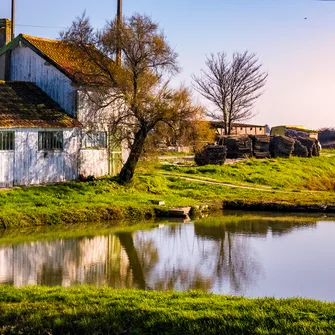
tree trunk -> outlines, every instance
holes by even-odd
[[[121,181],[125,183],[130,181],[133,177],[135,169],[141,154],[144,144],[146,138],[148,133],[145,129],[141,128],[135,135],[134,142],[131,148],[130,154],[125,164],[122,168],[119,176]]]
[[[227,129],[227,134],[230,135],[231,135],[232,122],[230,118],[229,117]]]

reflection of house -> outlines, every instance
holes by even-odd
[[[92,82],[92,75],[87,74],[83,75],[81,59],[78,52],[73,46],[63,42],[24,35],[17,36],[14,40],[10,41],[10,21],[6,19],[0,19],[0,79],[12,82],[29,82],[30,84],[2,83],[2,88],[0,100],[6,103],[0,105],[0,186],[10,186],[14,184],[37,184],[41,182],[72,180],[78,178],[79,174],[101,176],[107,174],[115,174],[119,169],[122,163],[126,158],[127,152],[111,142],[106,117],[113,109],[109,107],[94,114],[95,108],[85,93]],[[19,157],[22,161],[21,172],[26,175],[23,179],[18,177],[15,171],[19,168],[11,164],[11,156]],[[69,157],[68,149],[77,157],[72,166],[66,165],[71,171],[64,173],[64,157]],[[45,176],[40,179],[34,177],[29,174],[39,174],[41,168],[50,170],[54,177]],[[82,129],[73,136],[73,130],[81,125]],[[11,103],[15,103],[15,111],[7,109]],[[92,69],[92,64],[85,62],[88,69]],[[60,124],[60,118],[67,121]],[[13,89],[20,86],[20,91]],[[24,133],[24,141],[20,137]],[[48,100],[48,107],[44,106]],[[42,99],[42,90],[45,94]],[[67,133],[71,130],[71,136]]]
[[[13,269],[10,265],[9,267],[10,262],[12,262],[12,248],[0,248],[0,283],[1,285],[8,284],[13,284],[14,279],[13,276]]]
[[[316,139],[318,139],[318,131],[314,130],[308,129],[302,126],[277,126],[271,128],[271,136],[276,135],[280,135],[292,137],[308,137]]]
[[[129,275],[129,263],[126,252],[123,250],[117,237],[113,235],[108,236],[97,236],[93,238],[72,239],[68,239],[45,242],[36,242],[5,246],[0,246],[0,284],[12,284],[18,287],[28,285],[47,285],[52,286],[56,285],[69,286],[80,284],[87,284],[99,286],[104,285],[111,285],[115,287],[122,288],[126,287],[128,280],[132,281],[132,276]]]
[[[266,133],[266,125],[256,125],[240,123],[233,123],[230,135],[265,135]],[[224,122],[220,121],[211,121],[211,124],[212,128],[216,129],[216,134],[220,136],[225,135]]]

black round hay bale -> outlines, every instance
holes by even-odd
[[[282,157],[289,158],[292,153],[294,149],[294,146],[295,140],[289,137],[278,135],[276,135],[271,138],[270,147],[270,151],[271,157]]]
[[[252,141],[253,155],[257,158],[268,158],[270,157],[270,153],[269,149],[270,145],[270,136],[266,135],[249,135]]]
[[[252,140],[248,137],[250,136],[235,136],[232,135],[228,136],[224,136],[220,138],[219,144],[224,145],[227,147],[227,158],[244,158],[251,157],[252,155]]]
[[[317,156],[318,156],[316,145],[316,139],[311,138],[299,137],[296,139],[300,141],[302,145],[306,146],[308,151],[308,157]]]
[[[294,146],[294,150],[292,154],[293,155],[299,157],[308,157],[309,154],[308,151],[307,147],[303,145],[302,144],[299,140],[295,140]]]
[[[210,164],[221,165],[225,162],[227,154],[227,150],[226,146],[220,145],[207,145],[200,151],[195,154],[195,159],[194,157],[195,162],[197,165],[202,166]]]

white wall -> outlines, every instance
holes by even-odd
[[[112,121],[113,116],[121,105],[121,103],[116,102],[105,107],[100,109],[99,106],[107,102],[100,102],[96,104],[94,103],[94,99],[98,99],[94,95],[94,91],[87,91],[83,89],[79,89],[77,93],[78,94],[77,117],[78,121],[83,124],[84,128],[89,129],[95,128],[97,130],[108,130],[108,126]]]
[[[75,116],[76,108],[76,87],[73,85],[71,80],[56,68],[48,63],[41,57],[29,48],[21,44],[21,47],[19,44],[12,50],[11,59],[11,67],[10,71],[11,80],[16,81],[22,81],[33,82],[52,98],[55,101],[71,116]]]
[[[69,129],[63,130],[64,142],[64,149],[61,151],[38,151],[38,129],[18,129],[15,135],[15,161],[14,184],[23,185],[50,183],[78,179],[78,159],[79,143],[78,139],[79,129]]]
[[[82,149],[80,152],[80,160],[79,165],[80,163],[79,173],[86,177],[92,175],[96,177],[100,177],[109,174],[109,168],[108,149]]]
[[[87,92],[83,90],[78,90],[78,95],[77,118],[83,125],[86,130],[104,131],[108,132],[108,126],[112,121],[113,115],[117,114],[119,109],[124,108],[123,101],[119,100],[109,105],[102,109],[97,108],[93,101],[94,97],[93,92]],[[97,177],[113,173],[113,168],[111,167],[116,165],[109,161],[115,157],[112,155],[108,156],[108,149],[83,149],[81,150],[80,161],[80,174],[83,174],[84,176],[93,175]],[[129,150],[126,141],[123,141],[121,145],[122,157],[122,163],[125,163],[129,155]],[[89,96],[91,93],[91,99]]]
[[[78,171],[79,139],[80,129],[63,129],[64,145],[64,151],[38,151],[38,133],[39,129],[17,129],[15,132],[15,151],[0,151],[0,187],[9,187],[13,185],[26,185],[50,183],[74,180],[78,178]]]
[[[14,169],[14,151],[0,151],[0,186],[1,188],[5,187],[9,187],[13,185]]]

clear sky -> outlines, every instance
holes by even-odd
[[[123,0],[123,13],[127,16],[135,12],[149,14],[154,21],[158,22],[167,36],[168,40],[178,53],[182,72],[174,82],[178,82],[191,85],[191,74],[198,74],[204,66],[205,56],[213,52],[225,51],[230,55],[235,51],[248,50],[257,54],[269,76],[264,95],[260,98],[255,107],[257,114],[250,122],[263,124],[267,123],[271,126],[282,124],[297,125],[304,125],[310,128],[317,128],[325,126],[335,126],[335,1],[299,0],[174,0],[167,1],[158,0]],[[55,1],[45,0],[16,0],[16,34],[21,33],[50,38],[57,38],[60,28],[30,27],[24,25],[63,27],[69,26],[75,17],[86,11],[94,26],[101,27],[116,14],[116,0],[102,0],[98,1],[86,0],[59,0]],[[11,0],[0,0],[0,17],[10,17],[10,8]]]

